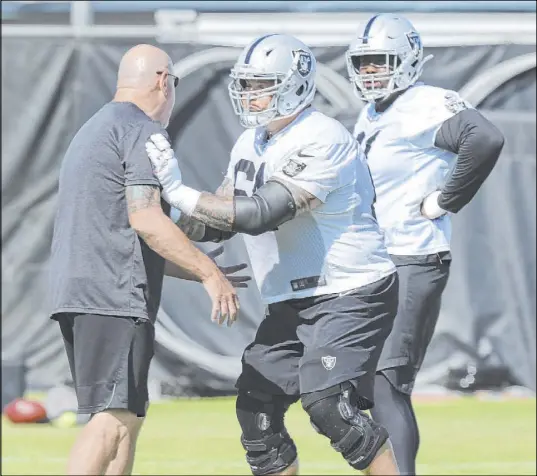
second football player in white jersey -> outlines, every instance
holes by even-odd
[[[352,42],[347,53],[348,70],[357,94],[368,103],[359,116],[354,132],[371,171],[376,193],[375,210],[378,221],[385,233],[388,250],[397,267],[400,281],[399,309],[395,324],[381,354],[375,386],[375,406],[371,415],[388,429],[401,474],[416,474],[415,462],[419,444],[419,435],[410,397],[438,318],[442,294],[448,278],[450,265],[451,213],[457,213],[471,200],[493,168],[503,147],[503,136],[494,126],[455,92],[418,83],[425,62],[420,35],[409,21],[400,15],[382,14],[374,16],[358,28],[359,33]]]
[[[148,148],[157,175],[163,187],[163,197],[182,212],[182,219],[194,228],[207,225],[228,234],[236,232],[244,234],[255,277],[268,311],[253,341],[244,351],[242,372],[238,380],[237,416],[243,432],[241,440],[246,451],[246,458],[254,474],[297,474],[297,449],[284,426],[284,415],[290,405],[300,399],[316,431],[326,436],[352,467],[361,470],[369,468],[372,474],[397,474],[386,431],[363,412],[373,406],[373,382],[378,359],[384,342],[391,329],[397,306],[398,278],[384,244],[384,238],[372,213],[374,191],[367,166],[359,157],[357,143],[341,124],[311,107],[315,92],[316,61],[308,47],[295,38],[284,35],[266,35],[255,40],[244,49],[232,71],[230,98],[245,130],[234,146],[225,182],[217,195],[195,191],[182,184],[177,162],[168,145],[157,138]]]

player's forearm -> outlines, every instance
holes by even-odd
[[[228,230],[230,220],[234,222],[234,208],[229,205],[229,200],[233,199],[234,193],[233,183],[226,177],[220,186],[216,191],[214,195],[215,198],[228,198],[228,201],[218,204],[218,209],[222,212],[222,220],[217,220],[213,211],[211,211],[211,200],[206,198],[214,196],[207,193],[202,193],[200,197],[204,199],[198,202],[196,208],[197,216],[189,216],[186,214],[182,214],[176,209],[171,210],[180,215],[178,219],[173,221],[194,241],[202,241],[220,242],[228,239],[235,235],[235,232]],[[213,227],[208,224],[214,221],[221,222],[222,226]],[[206,218],[207,225],[201,222]]]
[[[504,138],[500,131],[491,123],[475,110],[468,109],[461,112],[444,123],[438,132],[435,143],[438,147],[459,154],[454,168],[442,190],[438,198],[438,204],[442,209],[455,213],[461,210],[475,195],[494,167],[503,148]]]
[[[478,140],[477,134],[475,139],[471,139],[462,145],[457,162],[449,179],[444,186],[438,200],[439,205],[444,209],[454,213],[459,211],[470,202],[486,179],[490,174],[496,163],[504,143],[495,138],[483,136]]]
[[[186,272],[186,276],[192,276],[194,280],[203,281],[213,274],[219,271],[212,260],[194,246],[186,235],[164,214],[151,213],[145,224],[136,227],[136,231],[149,247],[161,256]]]
[[[218,196],[208,193],[203,192],[200,196],[193,211],[191,216],[196,220],[202,222],[208,226],[224,231],[232,231],[235,223],[235,214],[234,197],[228,197]]]
[[[149,157],[152,163],[154,172],[163,188],[162,195],[167,202],[182,213],[201,222],[208,228],[222,231],[227,233],[236,232],[257,235],[270,230],[294,217],[297,210],[296,203],[292,194],[284,185],[274,182],[265,184],[251,197],[234,197],[231,191],[231,183],[229,179],[225,179],[219,190],[222,195],[200,192],[184,185],[178,163],[168,142],[164,137],[156,135],[146,146]],[[263,190],[267,192],[265,197]]]
[[[172,212],[170,216],[172,220],[190,240],[195,241],[200,241],[205,234],[205,225],[199,221],[194,218],[182,213],[178,210],[172,208]]]
[[[280,225],[294,217],[297,212],[297,203],[308,202],[301,198],[297,200],[284,184],[273,181],[269,181],[250,197],[221,197],[205,193],[201,194],[192,213],[193,217],[211,227],[223,230],[229,230],[255,236],[275,229]]]
[[[227,233],[232,232],[242,233],[250,235],[258,235],[275,229],[280,225],[295,217],[297,213],[308,211],[319,201],[304,190],[281,181],[270,180],[257,190],[251,197],[241,196],[220,196],[195,190],[182,184],[178,181],[169,182],[165,179],[164,197],[174,208],[179,209],[181,213],[191,217],[210,228],[220,230]]]
[[[203,223],[198,219],[180,212],[174,208],[172,208],[172,220],[192,241],[201,242],[208,242],[219,243],[227,240],[233,237],[235,233],[231,231],[225,231],[208,226]]]

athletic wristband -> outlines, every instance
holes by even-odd
[[[172,207],[179,209],[183,213],[189,216],[191,216],[194,210],[201,195],[201,192],[181,184],[178,188],[166,194],[169,202]]]

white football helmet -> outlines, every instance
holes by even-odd
[[[423,59],[423,47],[420,35],[409,20],[400,15],[387,13],[373,16],[365,24],[360,26],[358,36],[351,42],[346,54],[346,60],[349,77],[354,86],[355,92],[360,99],[370,102],[384,99],[394,93],[407,88],[416,82],[421,75],[425,62],[431,59],[432,54]],[[360,74],[360,67],[369,64],[366,57],[375,55],[375,65],[385,67],[383,72],[368,74]],[[384,57],[382,64],[377,64],[378,59]]]
[[[315,83],[316,65],[315,57],[309,48],[299,40],[289,35],[277,34],[270,34],[257,38],[243,50],[231,71],[230,76],[232,80],[228,87],[229,95],[236,114],[240,117],[241,125],[246,128],[253,128],[266,125],[274,120],[292,116],[310,105],[313,101],[316,89]],[[269,105],[261,111],[252,107],[252,101],[267,97],[271,98]],[[253,89],[247,85],[252,81],[257,82],[269,82],[268,86],[261,89]]]

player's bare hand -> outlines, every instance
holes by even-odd
[[[227,325],[230,326],[236,321],[240,306],[238,297],[232,283],[220,272],[215,272],[202,282],[212,301],[212,305],[211,320],[218,323],[220,325],[227,321]]]
[[[248,286],[247,282],[251,281],[252,277],[246,274],[242,275],[237,275],[233,276],[233,274],[238,272],[248,267],[247,263],[240,263],[240,264],[229,266],[218,266],[220,270],[235,288],[247,288]],[[220,246],[206,254],[216,263],[215,258],[221,255],[224,250],[224,246]]]

